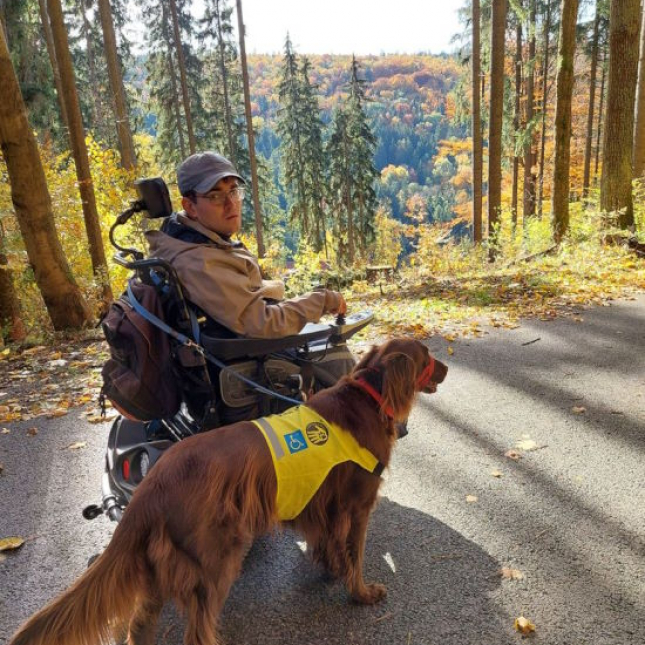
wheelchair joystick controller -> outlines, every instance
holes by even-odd
[[[336,315],[335,324],[339,326],[340,326],[344,325],[346,321],[345,314],[340,313]]]

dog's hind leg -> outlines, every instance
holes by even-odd
[[[184,638],[184,645],[218,645],[219,641],[217,633],[217,620],[232,585],[239,575],[243,560],[251,544],[251,538],[245,539],[239,539],[232,537],[232,544],[217,553],[210,553],[210,557],[201,561],[202,571],[202,580],[195,591],[185,600],[184,605],[186,609],[187,622]]]
[[[159,616],[163,607],[163,600],[155,593],[144,600],[139,602],[131,619],[128,628],[128,633],[126,641],[126,645],[154,645],[156,629]]]

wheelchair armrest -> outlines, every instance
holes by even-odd
[[[217,338],[202,334],[201,341],[204,348],[215,357],[224,361],[261,356],[304,346],[311,342],[327,339],[332,335],[333,330],[329,325],[308,323],[299,334],[280,338],[265,339],[251,338]]]

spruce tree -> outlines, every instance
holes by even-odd
[[[281,140],[282,167],[285,185],[289,193],[289,212],[292,223],[297,225],[302,235],[307,239],[310,231],[310,221],[305,188],[305,156],[303,150],[307,116],[302,94],[302,87],[297,58],[288,35],[287,35],[281,76],[278,89],[280,106],[278,110],[278,121],[277,130]]]
[[[376,196],[374,185],[380,174],[374,164],[374,158],[377,141],[370,126],[365,109],[366,99],[364,86],[366,82],[359,77],[359,64],[353,56],[351,70],[350,91],[347,109],[349,134],[351,141],[351,170],[354,184],[353,197],[355,217],[355,223],[353,227],[356,242],[362,256],[366,256],[367,247],[375,240],[374,221],[376,210]]]

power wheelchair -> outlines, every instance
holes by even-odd
[[[121,246],[115,239],[115,231],[138,212],[148,219],[167,218],[173,211],[168,189],[161,177],[136,181],[139,199],[118,216],[110,231],[110,241],[117,251],[114,258],[117,263],[133,272],[133,278],[153,287],[161,301],[165,321],[171,321],[172,370],[180,387],[181,403],[178,411],[173,417],[139,421],[119,415],[111,425],[106,453],[100,504],[87,506],[82,513],[87,520],[104,514],[118,523],[137,486],[164,452],[175,443],[195,434],[241,420],[247,420],[282,411],[305,400],[309,393],[332,385],[353,367],[354,362],[345,341],[373,321],[373,314],[368,311],[346,317],[340,316],[331,324],[307,324],[299,334],[276,339],[260,339],[240,337],[208,317],[185,298],[181,284],[173,267],[160,258],[147,258],[141,250]],[[186,344],[180,338],[190,339]]]

